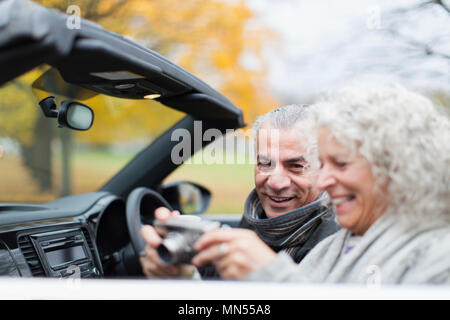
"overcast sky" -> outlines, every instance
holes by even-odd
[[[272,43],[267,43],[266,56],[270,61],[270,83],[276,92],[287,99],[306,99],[321,91],[358,78],[378,79],[399,81],[411,87],[450,89],[450,60],[441,57],[425,56],[422,49],[411,45],[411,41],[427,43],[440,52],[450,55],[450,15],[438,7],[429,7],[424,10],[418,10],[399,16],[393,16],[392,11],[396,8],[408,8],[419,2],[415,0],[347,0],[343,1],[325,0],[316,1],[306,0],[247,0],[248,4],[258,14],[258,22],[264,24],[277,31],[280,36],[282,47],[274,47]],[[387,31],[393,27],[405,37],[394,37]]]

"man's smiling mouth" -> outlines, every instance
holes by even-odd
[[[267,195],[268,198],[273,201],[277,203],[281,203],[290,201],[291,200],[295,198],[293,197],[279,197]]]

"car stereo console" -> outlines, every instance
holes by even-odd
[[[78,276],[85,278],[100,277],[100,272],[96,266],[88,244],[81,229],[70,229],[68,230],[47,232],[30,235],[31,241],[43,266],[46,275],[50,277],[63,277]]]

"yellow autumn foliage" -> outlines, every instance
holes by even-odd
[[[40,71],[36,69],[22,76],[19,80],[12,81],[1,88],[0,111],[0,137],[11,137],[16,139],[24,145],[28,146],[33,143],[33,136],[32,131],[34,127],[36,117],[40,111],[35,104],[34,96],[30,86],[30,83],[39,76]]]
[[[278,103],[267,84],[265,63],[262,57],[263,42],[276,40],[275,34],[269,30],[262,28],[249,27],[253,14],[244,1],[194,0],[144,0],[110,0],[106,1],[94,0],[35,0],[43,5],[66,12],[70,5],[78,6],[82,18],[101,24],[105,29],[123,34],[156,51],[183,67],[208,83],[215,89],[222,93],[243,110],[245,123],[251,123],[255,117],[276,107]],[[161,106],[151,101],[124,100],[110,97],[98,96],[84,102],[94,108],[94,112],[102,116],[95,118],[94,126],[88,133],[75,133],[78,139],[94,144],[99,145],[132,137],[153,137],[182,117],[181,113]],[[1,134],[13,136],[23,143],[30,143],[29,129],[13,133],[12,129],[20,131],[17,121],[31,127],[36,112],[41,111],[36,107],[40,97],[32,98],[31,94],[23,94],[19,91],[30,85],[38,75],[32,72],[19,79],[20,86],[11,85],[6,89],[2,89],[2,105],[17,105],[17,119],[5,126],[1,122],[1,129],[9,131]],[[248,68],[242,61],[243,55],[250,55],[260,63],[257,70]],[[119,119],[128,118],[128,124],[118,127]],[[31,92],[28,88],[23,92]],[[136,107],[136,105],[149,107]]]

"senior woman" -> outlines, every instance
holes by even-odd
[[[430,283],[450,283],[450,120],[444,113],[436,109],[429,100],[398,85],[358,85],[346,88],[319,101],[314,107],[315,121],[321,169],[319,175],[319,188],[327,191],[336,210],[337,221],[343,228],[335,234],[323,240],[297,265],[284,253],[276,254],[260,242],[254,234],[243,230],[217,230],[206,234],[200,238],[195,247],[199,252],[192,262],[198,266],[211,261],[224,278],[270,281],[297,281],[301,282],[417,284]]]

